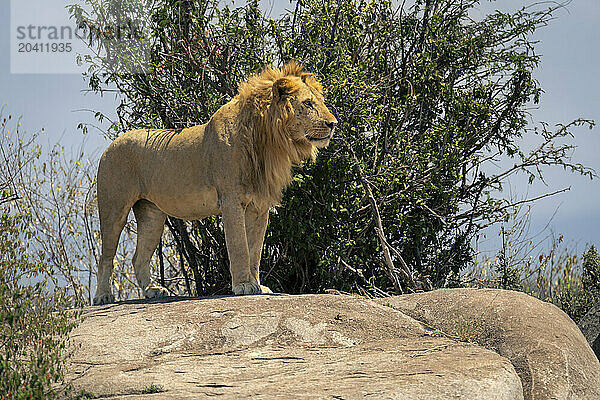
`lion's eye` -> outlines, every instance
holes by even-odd
[[[310,108],[314,108],[314,102],[313,104],[312,100],[306,100],[302,103],[305,107]]]

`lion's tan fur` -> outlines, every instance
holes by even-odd
[[[102,156],[98,171],[98,201],[102,239],[102,252],[95,303],[101,304],[112,300],[110,277],[115,249],[129,210],[133,207],[138,225],[138,242],[133,262],[138,282],[147,297],[164,295],[166,291],[150,280],[148,262],[160,238],[166,215],[192,220],[222,213],[230,264],[234,292],[240,294],[260,292],[267,289],[259,285],[258,268],[269,208],[279,202],[282,189],[291,181],[291,167],[316,155],[316,148],[327,145],[336,122],[323,103],[322,87],[312,75],[307,73],[297,63],[290,63],[282,69],[267,68],[240,85],[238,95],[218,110],[207,123],[177,131],[144,129],[127,132],[116,139]]]

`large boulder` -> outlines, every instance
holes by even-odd
[[[598,358],[600,359],[600,302],[599,302],[589,310],[586,314],[578,323],[579,327]]]
[[[72,334],[69,378],[77,392],[83,391],[91,397],[135,399],[198,399],[216,396],[229,399],[253,398],[264,399],[309,399],[313,398],[374,399],[524,399],[521,381],[510,361],[497,353],[474,344],[454,340],[429,329],[396,309],[365,299],[346,296],[324,295],[297,296],[265,295],[181,300],[160,302],[129,302],[89,308],[85,313],[85,320]]]
[[[545,400],[554,399],[600,399],[600,364],[577,325],[563,312],[555,306],[518,292],[487,289],[450,289],[377,300],[380,304],[386,304],[422,322],[431,329],[439,330],[458,340],[472,342],[480,345],[510,359],[521,379],[525,399]]]

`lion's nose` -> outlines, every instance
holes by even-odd
[[[325,124],[329,129],[333,130],[337,125],[338,124],[337,121],[327,121],[329,122],[325,122]]]

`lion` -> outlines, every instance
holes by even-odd
[[[268,221],[269,209],[280,202],[282,190],[291,182],[292,167],[316,156],[317,149],[328,145],[338,122],[325,105],[322,86],[313,74],[307,73],[299,63],[291,62],[280,69],[269,67],[240,84],[237,95],[214,114],[207,123],[179,130],[140,129],[126,132],[113,141],[101,157],[97,175],[97,191],[102,247],[98,270],[97,287],[93,302],[97,305],[114,302],[111,281],[113,262],[121,232],[132,207],[137,224],[137,244],[132,261],[137,282],[146,298],[165,297],[169,292],[151,278],[149,263],[161,237],[167,215],[186,220],[197,220],[221,213],[230,265],[232,292],[237,295],[272,293],[269,288],[260,284],[259,268],[263,243]]]

